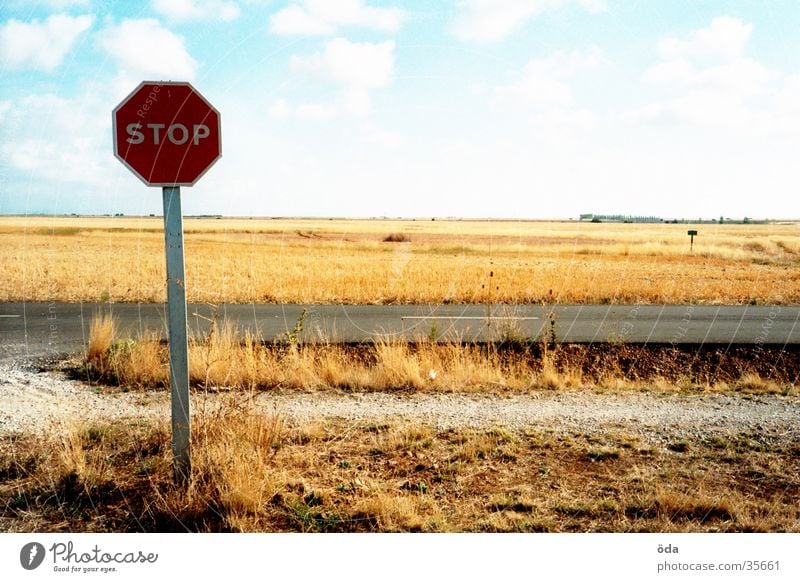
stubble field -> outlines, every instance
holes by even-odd
[[[752,225],[718,224],[640,224],[557,222],[404,220],[239,219],[187,218],[184,225],[188,301],[193,302],[278,303],[540,303],[730,303],[800,303],[800,225],[795,223]],[[160,217],[7,217],[0,220],[0,301],[164,302],[165,280],[163,225]],[[692,253],[689,249],[688,228],[700,230]]]

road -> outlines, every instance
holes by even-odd
[[[800,306],[612,305],[559,305],[550,309],[537,305],[493,306],[491,311],[484,305],[219,305],[216,317],[257,334],[268,340],[279,337],[294,328],[303,309],[307,309],[302,338],[309,340],[321,338],[333,341],[363,341],[378,335],[410,338],[435,335],[439,339],[460,338],[467,341],[506,337],[537,338],[554,333],[558,342],[605,343],[743,344],[783,345],[800,343]],[[110,312],[115,317],[123,334],[136,337],[149,330],[166,335],[165,305],[161,304],[124,304],[0,303],[0,361],[24,357],[50,357],[79,351],[85,346],[91,321],[97,312]],[[205,333],[214,314],[211,305],[189,305],[189,325],[194,333]]]

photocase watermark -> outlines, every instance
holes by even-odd
[[[411,245],[410,241],[405,241],[395,246],[392,257],[390,270],[389,285],[390,292],[395,292],[400,286],[403,281],[404,272],[412,257]]]
[[[145,98],[137,110],[136,115],[140,118],[144,119],[147,117],[148,113],[158,100],[158,94],[164,85],[159,84],[155,84]]]
[[[88,573],[110,573],[119,571],[121,566],[155,564],[160,554],[141,550],[129,551],[107,551],[96,544],[88,550],[79,549],[70,541],[53,543],[48,550],[41,543],[33,542],[25,544],[20,551],[20,565],[26,570],[33,570],[41,566],[45,561],[46,557],[50,555],[53,572]]]
[[[49,324],[48,346],[52,346],[58,342],[58,328],[56,306],[55,301],[49,301],[47,317]]]
[[[781,305],[775,305],[770,310],[767,317],[762,324],[759,332],[754,341],[757,348],[762,348],[767,341],[770,335],[772,327],[773,327],[775,320],[781,312]]]
[[[631,308],[619,329],[619,331],[610,333],[608,339],[609,343],[613,343],[622,344],[626,343],[629,337],[633,332],[635,328],[635,323],[638,317],[641,307],[640,305],[636,305]]]
[[[687,307],[687,308],[676,331],[671,338],[669,343],[674,348],[676,348],[677,344],[683,340],[687,336],[689,325],[693,318],[695,307],[691,305]]]
[[[26,570],[34,570],[40,566],[44,560],[46,555],[45,549],[43,545],[37,542],[30,542],[23,546],[20,552],[20,565]]]

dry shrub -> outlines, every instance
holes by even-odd
[[[758,373],[745,373],[737,381],[733,383],[733,388],[738,391],[756,393],[782,393],[783,391],[777,383],[771,380],[762,378]]]
[[[640,505],[629,506],[626,512],[629,517],[651,519],[655,519],[672,524],[676,524],[684,522],[695,522],[702,524],[713,521],[736,521],[736,511],[731,501],[723,497],[713,497],[706,494],[701,486],[699,490],[691,493],[686,493],[658,486],[653,496]]]
[[[496,350],[483,350],[477,346],[458,343],[441,345],[433,343],[421,344],[422,370],[433,370],[436,374],[436,382],[454,390],[465,390],[496,387],[502,388],[513,387],[523,387],[528,381],[528,366],[525,358],[519,358],[513,363],[500,357]]]
[[[100,370],[105,369],[110,349],[114,343],[117,333],[117,326],[115,320],[109,313],[100,313],[93,318],[90,326],[89,339],[86,351],[86,360]]]
[[[425,387],[426,383],[420,364],[418,355],[411,352],[409,345],[404,342],[391,342],[381,339],[374,344],[374,350],[376,362],[371,386],[377,389],[396,388],[410,388],[421,389]]]
[[[211,489],[205,496],[219,501],[220,505],[232,514],[256,513],[268,503],[280,490],[284,482],[282,475],[273,469],[272,461],[276,448],[280,443],[283,427],[281,419],[276,415],[264,415],[236,406],[226,407],[218,412],[198,419],[194,430],[196,446],[195,461],[193,476],[198,487],[206,486]]]
[[[73,478],[89,492],[98,482],[100,476],[104,473],[103,466],[97,466],[87,455],[85,447],[84,431],[77,427],[71,427],[64,435],[61,441],[61,445],[58,451],[58,467],[61,473],[61,477],[69,479]]]
[[[330,387],[346,389],[365,389],[370,387],[371,377],[368,369],[363,366],[355,365],[351,358],[343,350],[328,346],[317,350],[317,356],[315,360],[316,374],[321,384]]]
[[[410,242],[410,238],[404,233],[392,233],[382,238],[383,242],[391,242],[395,243],[396,242],[403,243]]]
[[[542,367],[540,372],[535,379],[536,384],[541,387],[554,390],[559,389],[579,387],[584,384],[582,368],[567,364],[558,367],[553,353],[545,351],[542,357]]]
[[[491,495],[487,503],[487,509],[492,512],[511,511],[519,513],[529,513],[534,511],[537,506],[537,502],[534,497],[520,489],[516,489],[511,491]]]
[[[219,528],[236,531],[257,531],[268,517],[270,502],[284,489],[288,478],[285,472],[274,463],[274,455],[281,442],[283,431],[282,419],[276,415],[259,414],[250,405],[238,403],[232,399],[214,411],[195,416],[192,428],[192,479],[187,491],[171,486],[163,487],[155,504],[161,514],[199,522],[221,520]]]
[[[214,325],[206,337],[192,340],[189,347],[190,382],[205,387],[242,387],[253,388],[259,386],[272,387],[281,381],[280,376],[273,360],[266,356],[261,340],[248,331],[243,334],[231,322],[225,321],[220,326]]]
[[[356,505],[353,512],[352,519],[366,521],[374,529],[385,532],[421,531],[424,527],[425,520],[421,513],[420,502],[417,498],[405,495],[397,495],[386,493],[378,493],[360,501]]]
[[[110,354],[109,363],[118,382],[123,385],[140,388],[159,387],[169,387],[169,367],[167,347],[161,344],[160,339],[154,334],[144,336],[141,341],[132,341],[122,344]]]
[[[114,482],[116,477],[113,465],[113,456],[118,448],[124,448],[131,443],[122,430],[112,425],[71,423],[65,426],[59,426],[41,443],[41,449],[48,452],[50,458],[45,465],[45,479],[53,483],[61,483],[65,489],[65,497],[97,494],[109,487]]]
[[[474,462],[478,460],[487,458],[497,447],[497,443],[495,439],[488,435],[476,435],[466,440],[457,450],[453,458],[455,461],[470,462]]]
[[[399,427],[394,427],[386,434],[381,438],[382,450],[395,451],[411,451],[430,446],[435,435],[429,427],[411,424],[407,424]]]

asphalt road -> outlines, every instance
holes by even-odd
[[[305,340],[362,341],[379,335],[410,338],[435,335],[439,339],[460,338],[465,341],[496,339],[505,336],[538,339],[554,330],[556,341],[582,343],[624,342],[629,343],[722,344],[747,344],[782,345],[800,343],[800,306],[602,305],[560,305],[552,308],[552,325],[548,310],[539,305],[493,306],[490,313],[486,305],[249,305],[219,305],[217,319],[230,321],[240,329],[257,333],[266,340],[279,337],[293,329],[303,309],[308,309],[302,332]],[[0,303],[0,361],[24,357],[50,357],[80,351],[85,345],[93,316],[99,312],[111,312],[117,320],[122,333],[137,336],[149,330],[166,336],[166,317],[164,304],[122,304]],[[189,305],[189,325],[194,333],[203,333],[208,330],[213,314],[212,306]]]

